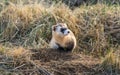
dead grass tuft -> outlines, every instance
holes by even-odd
[[[16,58],[28,56],[28,54],[29,52],[23,48],[21,47],[17,48],[12,49],[14,50],[9,50],[7,53],[8,55],[13,57]]]
[[[120,58],[119,60],[120,55],[119,57],[120,53],[119,51],[113,52],[116,50],[112,49],[111,50],[105,57],[102,61],[101,65],[100,66],[103,72],[106,72],[112,74],[119,74],[120,72],[119,73],[120,69],[120,60],[119,62]]]

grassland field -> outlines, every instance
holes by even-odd
[[[49,3],[41,1],[37,1],[27,0],[24,1],[20,0],[0,0],[0,55],[0,75],[120,75],[120,7],[119,3],[109,5],[104,3],[98,3],[90,5],[83,4],[79,6],[72,8],[64,3],[58,1]],[[63,53],[56,51],[58,50],[49,49],[49,45],[48,45],[52,36],[51,31],[51,27],[57,23],[61,23],[60,22],[66,23],[71,30],[72,30],[76,37],[77,41],[77,46],[75,50],[74,50],[70,53]]]

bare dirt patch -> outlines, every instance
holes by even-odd
[[[90,56],[85,55],[77,53],[73,53],[69,52],[69,53],[64,52],[60,52],[56,50],[48,49],[49,50],[40,49],[38,50],[32,50],[34,54],[32,56],[32,60],[37,64],[42,64],[40,65],[52,74],[55,75],[92,75],[98,72],[96,71],[97,69],[98,64],[100,64],[100,60],[96,58],[94,58]]]

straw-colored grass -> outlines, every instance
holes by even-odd
[[[115,49],[111,49],[110,52],[108,52],[108,54],[105,56],[105,58],[104,57],[100,66],[100,68],[101,68],[102,72],[107,72],[108,74],[113,74],[114,75],[120,74],[120,51],[119,50],[115,51]],[[115,52],[114,52],[115,51]]]
[[[40,70],[44,67],[38,68],[38,66],[41,66],[42,59],[43,61],[47,60],[47,58],[40,58],[43,57],[47,57],[47,53],[41,50],[40,54],[42,54],[39,59],[41,61],[35,60],[34,63],[31,57],[33,53],[29,51],[29,49],[44,48],[49,48],[48,44],[51,38],[51,27],[57,23],[62,22],[66,23],[71,30],[72,30],[76,37],[77,41],[77,46],[73,53],[83,53],[87,55],[98,56],[99,56],[99,61],[101,56],[103,58],[102,64],[98,63],[100,72],[99,71],[100,74],[103,69],[106,73],[115,74],[119,74],[120,67],[114,67],[114,65],[118,65],[119,62],[118,59],[117,53],[119,53],[120,37],[120,6],[118,5],[112,5],[108,6],[103,4],[98,4],[89,6],[83,5],[72,10],[66,5],[62,3],[45,5],[44,3],[37,3],[36,1],[31,3],[15,2],[14,1],[16,0],[13,0],[14,3],[8,2],[8,4],[0,2],[0,55],[1,53],[0,58],[1,59],[0,64],[0,73],[7,74],[25,74],[29,75],[29,71],[34,71],[31,73],[39,74],[38,70]],[[78,70],[81,65],[81,64],[80,60],[89,60],[87,57],[82,59],[80,59],[82,57],[77,57],[77,54],[72,54],[69,63],[67,61],[68,68],[76,71],[76,66]],[[54,71],[60,74],[58,66],[52,67],[54,66],[49,65],[49,67],[44,66],[45,69],[44,70],[49,68],[49,71]],[[55,63],[60,65],[61,61],[55,59],[59,57],[54,58],[48,53],[51,59],[52,60],[48,63],[50,64],[54,64]],[[77,65],[71,62],[72,58],[73,60],[74,58],[77,63]],[[64,59],[65,59],[71,55],[64,55],[67,56],[63,59],[61,58],[59,59],[65,61]],[[43,66],[45,64],[48,66],[47,62],[43,63],[42,62]],[[72,68],[68,66],[72,64]],[[64,68],[62,64],[61,69]],[[93,62],[95,63],[90,65],[93,65],[97,63]],[[24,68],[25,72],[22,70]],[[58,55],[62,55],[60,54],[58,53]],[[37,63],[39,64],[35,64],[35,62]],[[98,69],[94,71],[96,72]],[[95,59],[94,57],[93,60]],[[111,69],[113,70],[108,70]]]
[[[118,16],[120,11],[119,8],[119,6],[108,6],[100,4],[91,6],[81,6],[81,7],[74,10],[68,9],[70,8],[63,4],[60,4],[52,5],[48,7],[41,4],[36,4],[38,3],[23,5],[19,4],[15,5],[17,4],[8,3],[10,4],[1,11],[0,21],[1,25],[0,32],[0,41],[2,42],[7,41],[11,41],[18,45],[27,46],[32,46],[33,48],[43,46],[43,47],[47,47],[51,37],[51,26],[59,22],[65,22],[68,26],[75,34],[76,37],[78,41],[78,45],[79,49],[85,50],[92,52],[96,51],[100,53],[104,51],[109,45],[110,42],[114,43],[114,41],[118,43],[119,43],[119,36],[116,35],[118,35],[116,30],[119,30],[119,28],[115,30],[116,32],[113,32],[115,27],[119,27],[120,19],[119,21],[119,16]],[[110,36],[114,33],[115,36]],[[79,51],[78,48],[77,51]]]

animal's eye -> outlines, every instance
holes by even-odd
[[[63,32],[68,28],[61,28],[61,32]]]

